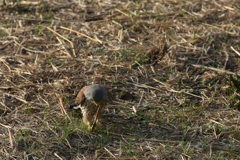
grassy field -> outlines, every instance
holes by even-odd
[[[56,0],[50,1],[44,0],[37,2],[25,2],[1,4],[0,11],[0,159],[24,159],[28,160],[47,159],[73,160],[87,159],[134,159],[138,160],[153,159],[240,159],[240,133],[239,129],[240,121],[240,76],[240,63],[240,52],[240,3],[236,0],[136,0],[132,1],[94,0],[86,0],[72,1]],[[101,121],[102,127],[92,132],[87,131],[86,126],[82,123],[81,111],[73,111],[68,108],[74,101],[77,94],[82,87],[94,83],[101,84],[107,86],[113,95],[113,100],[103,114]]]

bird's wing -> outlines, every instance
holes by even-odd
[[[86,98],[84,94],[84,93],[89,86],[86,86],[82,88],[78,94],[75,101],[75,104],[70,106],[70,109],[78,109],[81,104],[83,104]]]
[[[75,104],[82,104],[85,99],[84,93],[88,87],[89,87],[91,86],[86,86],[82,88],[78,94],[76,98]]]

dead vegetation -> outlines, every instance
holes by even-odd
[[[239,93],[240,77],[235,77],[239,72],[239,62],[240,50],[239,41],[240,21],[239,2],[232,0],[177,1],[171,0],[109,1],[82,0],[78,1],[57,1],[42,1],[37,4],[20,2],[14,5],[1,6],[0,19],[0,153],[0,159],[236,159],[240,159],[239,108],[240,98]],[[68,107],[73,104],[77,93],[84,85],[96,83],[108,86],[112,92],[114,100],[109,106],[102,118],[102,129],[89,133],[81,121],[81,113],[70,111]]]

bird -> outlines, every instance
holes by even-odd
[[[99,123],[99,121],[103,113],[105,108],[107,107],[107,103],[111,101],[112,99],[112,95],[110,91],[104,86],[98,84],[94,84],[92,85],[86,86],[81,89],[78,94],[75,101],[75,104],[70,106],[70,109],[81,109],[83,116],[83,121],[86,125],[87,123],[88,129],[89,131],[93,130],[96,125],[97,125],[98,128],[100,128]],[[94,121],[93,122],[93,117],[95,117]],[[93,123],[92,127],[91,128],[91,123]]]

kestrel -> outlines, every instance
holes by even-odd
[[[80,108],[82,112],[83,116],[83,119],[84,123],[88,125],[88,130],[93,130],[96,124],[99,129],[99,121],[106,107],[108,102],[110,101],[112,97],[111,93],[107,90],[107,88],[102,86],[98,84],[94,84],[92,85],[86,86],[81,89],[76,98],[75,105],[70,106],[70,109],[76,109]],[[94,123],[93,121],[93,117],[95,117]],[[92,129],[91,127],[91,123],[93,123]]]

